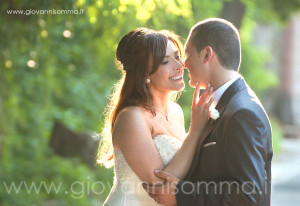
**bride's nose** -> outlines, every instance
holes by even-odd
[[[183,67],[186,68],[186,66],[185,61],[182,60]]]
[[[184,69],[184,64],[182,60],[180,59],[176,61],[176,70],[180,70]]]

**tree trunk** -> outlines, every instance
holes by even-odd
[[[223,6],[223,9],[221,13],[220,17],[229,21],[239,30],[241,26],[242,20],[245,13],[246,6],[239,0],[232,0],[230,1],[226,1]]]
[[[56,122],[53,129],[52,134],[50,141],[50,145],[53,149],[55,153],[63,157],[74,157],[76,156],[80,158],[82,162],[88,165],[92,168],[94,167],[95,163],[95,155],[98,145],[98,141],[94,140],[91,136],[81,133],[82,134],[78,134],[72,131],[65,126],[58,122]]]

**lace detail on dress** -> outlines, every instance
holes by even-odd
[[[114,165],[115,177],[119,182],[125,182],[129,180],[129,179],[133,179],[136,177],[137,177],[131,168],[128,164],[123,155],[121,151],[119,150],[115,150],[114,153],[114,157],[115,161]]]
[[[171,161],[181,146],[182,145],[182,141],[174,137],[166,135],[156,135],[153,139],[154,142],[158,152],[159,152],[160,155],[165,166],[167,166]]]
[[[160,155],[165,166],[167,166],[173,158],[180,147],[181,147],[182,141],[174,137],[167,135],[156,135],[153,139],[154,142],[158,152]],[[115,173],[116,179],[120,182],[127,182],[132,180],[133,182],[137,178],[139,179],[128,164],[125,159],[121,151],[119,150],[115,150],[114,152],[115,166]]]
[[[162,206],[156,203],[152,198],[150,198],[142,186],[142,183],[138,176],[135,174],[126,161],[121,151],[115,149],[114,154],[115,168],[114,166],[115,174],[114,184],[109,195],[104,204],[104,206]],[[174,137],[166,135],[156,135],[153,140],[158,152],[160,155],[164,164],[165,165],[169,164],[180,147],[182,142]]]

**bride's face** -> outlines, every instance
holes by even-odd
[[[170,41],[169,40],[167,46],[166,51],[166,55],[164,59],[160,65],[155,73],[150,77],[151,81],[151,89],[155,89],[161,91],[167,92],[172,91],[180,91],[184,89],[185,85],[183,79],[183,65],[178,48]]]

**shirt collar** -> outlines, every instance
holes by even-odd
[[[231,79],[225,83],[217,89],[214,91],[213,96],[214,100],[210,108],[215,108],[225,91],[233,84],[235,80],[236,80],[240,77],[239,75]]]

